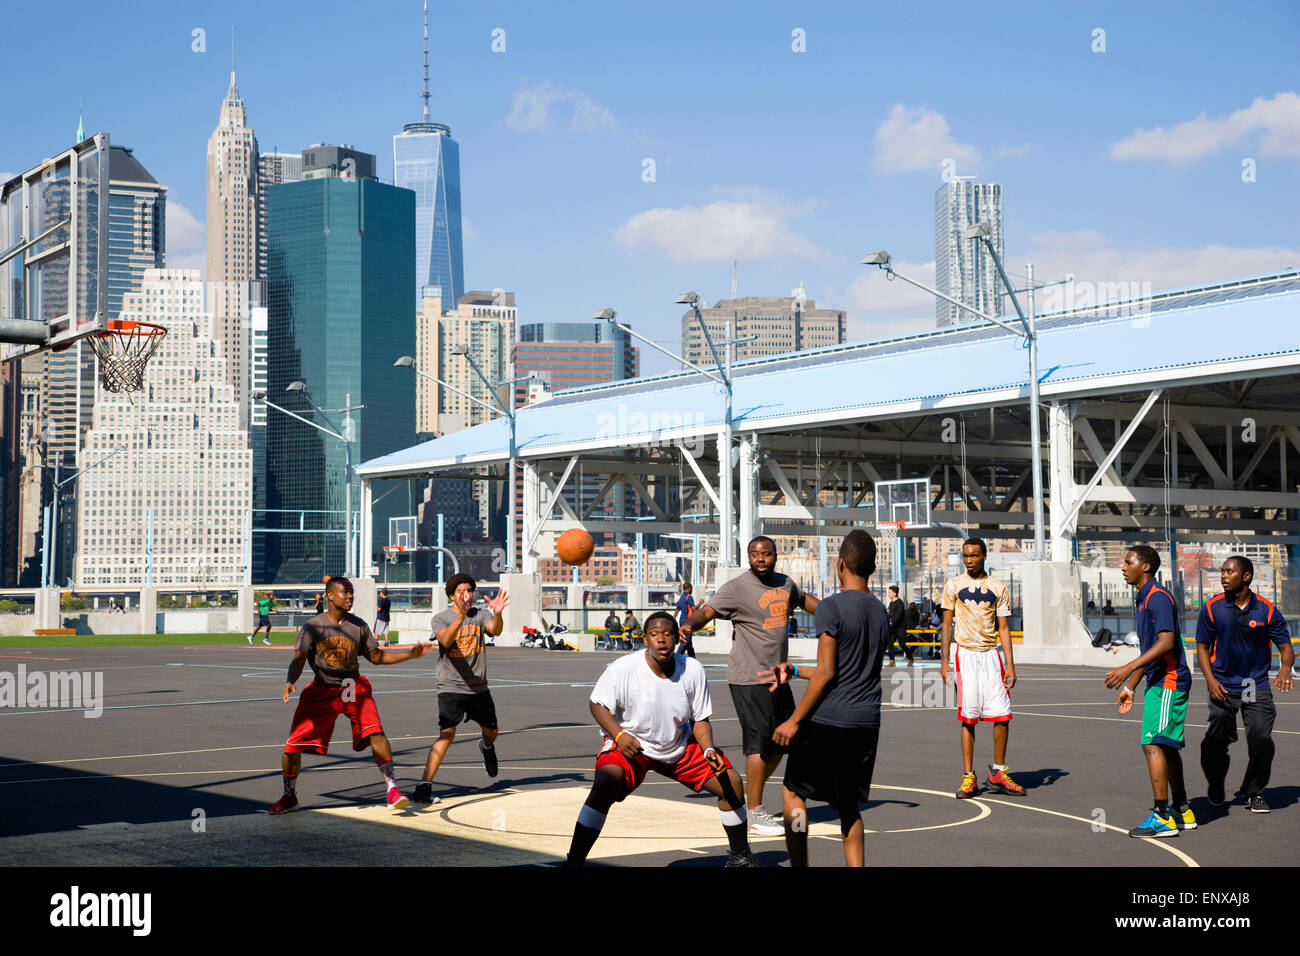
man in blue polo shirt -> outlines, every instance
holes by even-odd
[[[1188,804],[1181,755],[1191,676],[1186,661],[1180,630],[1177,606],[1171,594],[1154,579],[1161,563],[1157,551],[1146,545],[1135,545],[1126,552],[1121,571],[1127,583],[1138,589],[1135,601],[1136,628],[1139,638],[1140,655],[1132,661],[1110,670],[1105,677],[1105,687],[1121,689],[1117,702],[1119,713],[1126,714],[1133,708],[1135,687],[1144,674],[1147,682],[1143,702],[1141,742],[1154,795],[1154,807],[1145,820],[1128,834],[1133,837],[1177,837],[1180,830],[1196,828],[1196,820]]]
[[[1208,783],[1208,797],[1216,806],[1225,803],[1225,782],[1230,760],[1227,747],[1237,739],[1236,714],[1241,710],[1247,738],[1248,762],[1240,791],[1252,813],[1270,812],[1262,794],[1269,781],[1274,750],[1271,734],[1277,712],[1268,679],[1271,656],[1270,642],[1280,649],[1280,665],[1275,684],[1279,691],[1289,692],[1293,687],[1292,668],[1295,658],[1286,622],[1277,607],[1250,590],[1254,565],[1247,557],[1232,555],[1221,566],[1221,583],[1225,593],[1209,600],[1200,612],[1196,633],[1198,665],[1206,681],[1209,698],[1208,726],[1201,747],[1201,764]]]

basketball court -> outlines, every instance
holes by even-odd
[[[586,710],[587,694],[612,655],[502,649],[490,651],[489,679],[502,724],[499,779],[489,780],[478,761],[476,726],[464,725],[434,783],[440,804],[393,814],[382,805],[384,787],[369,755],[352,753],[346,720],[338,725],[328,756],[306,755],[298,787],[304,810],[276,819],[264,813],[281,791],[280,756],[293,708],[279,703],[288,648],[227,647],[0,650],[0,668],[103,672],[103,716],[89,720],[78,709],[0,709],[5,751],[0,758],[0,856],[11,866],[316,865],[324,842],[347,864],[516,866],[554,863],[564,857],[577,813],[590,785],[599,735]],[[1251,814],[1239,803],[1218,810],[1206,801],[1198,755],[1204,720],[1204,685],[1196,681],[1188,717],[1187,779],[1200,828],[1171,840],[1135,841],[1126,835],[1149,807],[1150,790],[1137,741],[1140,713],[1120,718],[1096,668],[1020,665],[1009,752],[1011,769],[1029,792],[1023,799],[991,794],[960,802],[952,796],[961,777],[957,726],[951,708],[890,704],[910,691],[890,678],[902,674],[914,691],[937,679],[937,665],[918,662],[918,668],[884,672],[884,725],[870,804],[864,809],[868,865],[1007,865],[1165,867],[1290,865],[1297,833],[1299,700],[1279,693],[1270,815]],[[651,773],[639,791],[613,810],[589,863],[610,866],[719,866],[727,852],[714,801]],[[394,666],[362,668],[373,683],[403,789],[409,794],[437,731],[434,664],[418,660]],[[724,679],[725,657],[708,655],[716,738],[736,761],[739,730]],[[837,826],[827,807],[812,804],[812,865],[843,865]],[[785,861],[783,838],[754,838],[754,852],[769,867]],[[977,767],[991,761],[991,733],[977,733]],[[1234,746],[1229,792],[1245,764],[1244,739]],[[768,809],[780,808],[779,782],[766,790]]]

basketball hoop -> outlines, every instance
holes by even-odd
[[[394,546],[384,546],[383,549],[385,552],[386,560],[391,564],[396,564],[398,561],[398,556],[406,551],[405,546],[399,545]]]
[[[888,559],[892,565],[897,538],[900,531],[906,527],[906,521],[882,521],[877,523],[878,545],[878,554],[889,555]]]
[[[165,327],[157,324],[124,320],[110,320],[106,331],[93,333],[89,338],[101,365],[101,384],[105,391],[115,393],[140,391],[143,386],[143,376],[148,363],[168,331]]]

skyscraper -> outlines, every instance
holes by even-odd
[[[845,338],[845,311],[817,307],[815,300],[806,299],[802,287],[787,297],[746,297],[719,300],[713,307],[701,306],[701,316],[715,344],[725,341],[728,321],[732,324],[732,335],[739,338],[755,335],[755,340],[734,346],[732,358],[736,361],[808,350],[843,343]],[[693,311],[689,309],[682,316],[682,355],[689,361],[705,367],[714,364],[712,353]],[[719,344],[719,355],[725,362],[725,354]]]
[[[122,317],[162,325],[169,330],[150,362],[144,390],[139,394],[100,392],[94,404],[93,426],[86,435],[84,469],[78,480],[76,581],[85,584],[145,583],[150,552],[153,584],[233,584],[243,580],[245,522],[251,496],[251,453],[246,435],[239,427],[239,410],[226,377],[220,348],[213,340],[211,316],[205,311],[204,290],[198,270],[147,269],[140,290],[123,296]]]
[[[286,391],[292,382],[303,381],[314,403],[325,409],[342,409],[347,399],[366,408],[353,414],[354,464],[411,446],[415,439],[415,397],[411,381],[392,368],[396,356],[415,353],[415,328],[411,320],[409,290],[414,280],[414,197],[411,191],[369,179],[321,178],[272,186],[267,192],[268,251],[267,296],[268,319],[267,392],[270,400],[328,428],[300,393]],[[267,413],[268,507],[318,512],[306,517],[320,528],[321,510],[337,513],[329,527],[343,528],[345,453],[344,443],[272,408]],[[346,559],[342,534],[276,534],[267,539],[268,569],[279,580],[305,581],[343,572]],[[375,528],[386,529],[388,517],[409,513],[404,497],[396,495],[374,506]],[[336,428],[344,428],[343,413],[330,412]],[[353,509],[360,501],[359,482],[353,482]],[[361,554],[360,567],[368,568],[372,556]]]
[[[999,257],[1005,259],[1001,184],[981,184],[973,182],[973,177],[957,177],[941,185],[935,195],[935,244],[936,286],[938,290],[987,315],[1002,316],[1003,291],[996,267],[980,240],[962,239],[962,231],[977,222],[987,222],[991,228],[990,239]],[[974,316],[943,300],[936,300],[936,326],[943,326],[974,321]]]
[[[228,91],[221,105],[218,124],[207,144],[207,218],[206,281],[210,283],[249,283],[258,277],[258,146],[254,130],[248,126],[244,102],[240,97],[232,69]],[[246,293],[226,287],[227,292],[212,301],[214,336],[221,345],[227,365],[227,381],[235,390],[236,400],[242,400],[246,374],[242,343],[246,309]]]
[[[427,5],[425,10],[423,119],[406,125],[393,139],[395,185],[413,190],[416,195],[416,255],[415,300],[417,311],[420,307],[424,287],[429,285],[441,287],[443,302],[457,303],[465,289],[463,268],[459,147],[446,124],[430,122],[428,80],[428,30]]]
[[[515,345],[515,375],[521,376],[529,372],[538,372],[552,391],[639,377],[639,349],[632,345],[632,339],[622,328],[605,322],[555,323],[531,323],[520,326],[519,340]],[[521,396],[525,394],[521,383]]]
[[[303,179],[303,168],[302,155],[298,153],[286,153],[272,152],[258,154],[257,205],[257,263],[256,278],[263,281],[266,276],[266,191],[272,186],[287,182],[294,182]]]
[[[165,264],[165,229],[166,187],[159,184],[135,157],[132,149],[120,146],[110,146],[110,162],[107,315],[110,320],[119,318],[124,294],[140,290],[145,270],[163,268]]]

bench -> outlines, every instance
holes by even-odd
[[[33,632],[35,636],[75,636],[76,632],[75,628],[36,628]]]

